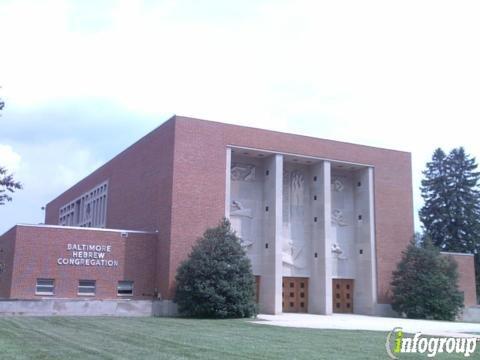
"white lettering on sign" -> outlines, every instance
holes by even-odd
[[[70,257],[61,257],[57,259],[57,264],[60,265],[87,266],[112,267],[117,267],[119,264],[118,260],[110,259],[106,259],[106,255],[112,252],[112,245],[77,244],[68,243],[67,247]]]

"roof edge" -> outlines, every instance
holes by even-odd
[[[72,230],[77,230],[96,231],[107,232],[128,233],[151,234],[157,234],[157,232],[142,231],[138,230],[120,229],[98,228],[77,227],[73,226],[50,225],[42,224],[31,224],[19,223],[13,227],[26,227],[49,228],[55,229]]]
[[[177,120],[196,121],[205,122],[214,124],[218,124],[224,126],[232,126],[251,129],[256,130],[286,135],[290,135],[316,140],[328,141],[336,143],[351,145],[386,151],[396,152],[410,155],[411,157],[412,152],[408,151],[394,149],[377,146],[373,146],[357,143],[345,141],[342,141],[324,138],[305,135],[283,131],[275,130],[251,126],[228,123],[218,121],[202,119],[187,116],[179,115],[175,115]]]

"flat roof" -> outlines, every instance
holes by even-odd
[[[150,234],[157,234],[157,232],[141,231],[137,230],[121,229],[99,228],[85,227],[65,226],[57,225],[35,224],[28,224],[20,223],[13,226],[24,227],[30,227],[49,228],[53,228],[71,230],[76,230],[97,231],[112,232],[125,233],[129,233]]]

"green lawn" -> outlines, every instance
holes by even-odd
[[[0,359],[172,359],[351,359],[386,359],[385,342],[386,334],[382,332],[318,330],[286,328],[252,324],[245,320],[197,320],[168,318],[56,317],[2,317],[0,321]],[[435,357],[442,359],[464,359],[463,355],[446,355]],[[400,354],[400,359],[427,359],[426,355],[414,357]],[[480,345],[475,355],[469,358],[480,359]]]

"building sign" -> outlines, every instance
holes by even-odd
[[[61,257],[57,259],[57,264],[60,265],[86,266],[105,267],[116,267],[119,265],[118,260],[110,259],[112,249],[111,245],[80,244],[73,244],[67,244],[68,257]]]

